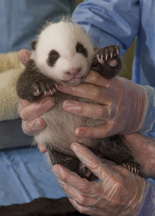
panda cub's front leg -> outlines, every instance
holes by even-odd
[[[107,79],[110,79],[117,75],[120,71],[121,67],[121,60],[119,56],[119,53],[120,49],[118,45],[112,45],[107,47],[106,47],[99,50],[97,52],[95,55],[94,60],[92,66],[92,70],[94,70],[101,74],[101,75]]]
[[[34,61],[32,59],[28,61],[26,68],[19,78],[17,84],[17,93],[20,98],[27,100],[30,102],[33,102],[39,100],[43,95],[44,94],[46,95],[47,92],[50,92],[52,95],[56,90],[54,82],[54,81],[43,75],[37,68]]]

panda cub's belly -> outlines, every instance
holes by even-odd
[[[96,120],[76,115],[70,113],[66,111],[62,108],[62,105],[63,101],[68,99],[77,100],[88,102],[87,100],[82,99],[78,98],[58,92],[57,92],[55,96],[54,97],[55,102],[55,106],[50,110],[47,112],[42,116],[45,121],[46,121],[47,125],[44,130],[39,133],[39,134],[35,136],[35,139],[36,143],[40,143],[45,145],[47,148],[47,146],[51,146],[55,147],[61,151],[68,154],[72,154],[70,147],[73,142],[78,142],[83,144],[87,146],[94,146],[97,141],[98,140],[92,139],[80,138],[75,135],[75,129],[81,126],[84,127],[93,127],[101,125],[103,125],[103,121],[99,120]]]

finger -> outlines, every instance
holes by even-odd
[[[33,136],[37,134],[45,128],[46,124],[45,120],[41,118],[38,118],[34,120],[27,122],[29,121],[22,121],[22,129],[24,133],[28,135]]]
[[[115,174],[112,170],[110,173],[110,169],[103,165],[106,168],[101,170],[102,179],[102,183],[98,182],[88,182],[88,180],[81,178],[76,174],[75,173],[68,170],[64,167],[60,165],[54,165],[52,169],[52,172],[60,179],[59,182],[62,189],[67,195],[68,196],[74,198],[80,205],[84,205],[88,207],[94,206],[98,206],[99,207],[101,203],[100,202],[101,197],[102,197],[102,201],[106,203],[107,202],[107,198],[106,196],[104,200],[103,194],[108,192],[110,190],[111,186],[112,185],[116,183],[116,179],[110,179],[111,175]],[[105,190],[103,189],[103,185],[107,186],[106,187]],[[101,167],[100,165],[97,169]],[[96,166],[95,169],[96,171]]]
[[[81,193],[81,190],[80,192],[74,188],[63,181],[59,178],[57,178],[57,182],[58,182],[63,191],[67,196],[68,197],[73,199],[76,200],[76,203],[77,201],[80,205],[89,207],[90,209],[94,204],[95,202],[96,204],[96,197],[92,197],[90,196],[89,198],[89,194],[85,195]]]
[[[111,136],[112,135],[114,135],[112,129],[113,124],[112,126],[108,121],[106,124],[96,127],[79,127],[75,130],[75,134],[79,137],[88,138],[96,139],[100,139]],[[116,132],[117,134],[117,131]]]
[[[71,146],[71,148],[74,153],[79,159],[83,164],[85,164],[88,169],[93,172],[94,175],[98,177],[98,178],[106,181],[106,179],[110,177],[111,174],[113,174],[113,170],[107,166],[108,165],[102,163],[102,161],[87,148],[85,146],[81,145],[78,143],[72,143]]]
[[[136,145],[138,148],[144,144],[144,145],[148,145],[149,143],[153,141],[152,139],[144,135],[136,133],[128,135],[123,136],[125,137],[124,138],[129,144],[130,142],[131,147],[132,145],[135,146],[134,142],[135,144],[136,142]]]
[[[126,168],[120,165],[117,165],[115,162],[102,158],[99,159],[103,162],[102,163],[109,165],[107,166],[109,167],[116,172],[116,176],[117,174],[120,175],[121,173],[122,176],[126,178],[127,177],[130,175],[132,175],[131,171],[130,171]]]
[[[58,182],[60,186],[64,192],[67,196],[67,197],[72,199],[76,201],[76,203],[80,206],[86,207],[87,209],[91,209],[95,207],[95,206],[99,208],[101,205],[100,201],[102,198],[102,205],[107,202],[107,199],[103,197],[104,192],[102,193],[101,189],[100,184],[96,183],[93,184],[95,185],[90,185],[90,189],[87,193],[83,193],[83,189],[81,187],[81,190],[78,190],[60,179],[57,179]]]
[[[95,102],[101,104],[106,105],[110,105],[112,103],[111,92],[109,89],[98,86],[97,86],[90,84],[86,83],[82,83],[74,87],[63,85],[57,85],[57,89],[62,92],[68,94],[73,95],[75,96],[84,98]]]
[[[114,161],[108,160],[104,158],[99,157],[99,158],[101,161],[103,163],[107,165],[109,166],[107,167],[109,167],[117,173],[118,173],[118,176],[120,174],[124,177],[126,178],[127,177],[130,175],[132,175],[131,171],[130,171],[126,168],[122,166],[116,164]]]
[[[65,100],[62,105],[64,109],[65,110],[71,112],[71,113],[86,117],[94,119],[107,120],[109,119],[109,111],[106,106],[99,105],[95,104],[82,102],[69,100]],[[104,121],[103,124],[105,123]]]
[[[38,148],[40,152],[45,153],[47,152],[47,147],[46,149],[45,145],[41,144],[37,144]]]
[[[143,161],[147,161],[148,164],[148,162],[149,160],[153,162],[155,159],[151,157],[153,155],[150,153],[154,152],[154,141],[150,138],[140,134],[136,133],[133,134],[124,136],[124,140],[125,140],[127,145],[132,149],[133,153],[137,159],[140,164],[147,164]]]
[[[34,119],[42,115],[47,111],[53,107],[55,103],[52,97],[46,97],[40,100],[35,103],[28,103],[25,101],[21,102],[23,103],[23,107],[22,105],[19,105],[18,110],[20,117],[25,121],[29,121]],[[24,104],[28,104],[28,106],[24,106]]]
[[[21,49],[23,50],[20,50],[18,56],[19,54],[19,58],[21,62],[25,67],[31,55],[31,52],[25,49]]]
[[[87,208],[80,205],[73,199],[69,198],[69,200],[71,203],[75,208],[76,209],[81,213],[86,214],[88,213],[89,216],[89,211],[91,210]]]
[[[90,71],[88,75],[85,79],[84,82],[92,84],[106,88],[109,88],[111,86],[112,80],[113,79],[108,80],[106,79],[98,73],[94,71]]]
[[[75,208],[76,209],[81,213],[84,214],[96,216],[109,216],[109,213],[106,212],[106,209],[102,208],[101,209],[99,208],[91,207],[91,208],[79,205],[74,199],[69,199],[69,200],[71,203]]]
[[[71,146],[71,148],[75,154],[83,164],[85,164],[89,170],[91,170],[94,174],[96,176],[100,179],[102,179],[102,181],[107,182],[107,180],[110,181],[109,179],[111,175],[116,175],[117,177],[117,171],[120,170],[121,167],[116,165],[112,163],[107,163],[107,160],[106,163],[102,163],[103,160],[102,160],[95,155],[88,149],[84,146],[79,144],[80,143],[73,143]],[[120,179],[121,181],[121,177],[120,175]],[[114,171],[117,170],[116,172]],[[118,170],[117,168],[118,166]]]
[[[18,108],[18,114],[20,111],[20,109],[31,104],[29,101],[21,99],[21,97],[20,99],[18,95],[17,94]]]
[[[127,179],[133,177],[134,179],[135,175],[135,174],[126,168],[122,166],[118,165],[114,164],[116,165],[110,164],[108,164],[108,167],[112,167],[110,168],[114,170],[116,174],[115,175],[117,176],[117,180],[120,182],[121,182],[122,187],[124,183],[123,184],[124,179]]]
[[[76,189],[74,190],[80,191],[84,194],[88,194],[90,192],[90,188],[92,184],[92,188],[93,187],[95,183],[93,182],[89,182],[87,179],[83,178],[82,178],[76,174],[77,173],[72,172],[64,167],[60,165],[54,165],[52,168],[52,170],[53,174],[57,176],[57,178],[59,178],[66,183],[72,187]]]

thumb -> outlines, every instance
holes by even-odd
[[[134,150],[138,150],[139,152],[140,148],[146,148],[149,146],[147,145],[151,143],[149,142],[154,142],[152,139],[146,136],[136,133],[128,135],[126,135],[124,136],[124,140],[126,141],[129,146],[130,147],[134,149]]]
[[[19,58],[21,62],[25,67],[31,55],[31,52],[25,49],[21,49],[23,50],[20,50],[18,56],[19,54]]]
[[[103,179],[103,174],[108,178],[111,174],[112,172],[114,175],[114,170],[109,166],[107,164],[103,164],[101,160],[87,148],[84,146],[78,143],[72,143],[71,146],[71,148],[74,153],[79,159],[94,175],[100,179]]]

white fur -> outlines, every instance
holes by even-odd
[[[41,33],[38,38],[37,47],[36,45],[36,50],[32,52],[31,58],[35,61],[38,68],[48,77],[53,79],[58,82],[62,82],[60,80],[66,81],[72,78],[72,74],[66,74],[66,72],[71,71],[75,71],[79,68],[83,68],[77,76],[79,78],[88,74],[92,60],[93,52],[93,47],[89,37],[85,31],[77,24],[70,22],[66,21],[62,21],[58,23],[53,23],[47,26]],[[56,50],[60,54],[60,58],[57,61],[53,68],[47,64],[48,55],[51,50]],[[77,42],[82,43],[88,52],[88,57],[86,58],[81,54],[76,52],[76,46]],[[78,79],[75,79],[75,85],[82,81]]]

